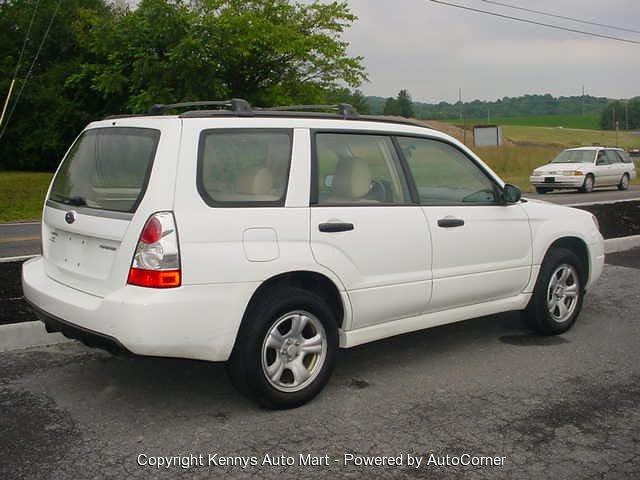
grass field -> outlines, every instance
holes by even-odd
[[[503,127],[503,133],[504,137],[513,142],[524,146],[539,145],[552,145],[562,147],[580,146],[597,144],[609,146],[618,146],[623,148],[640,147],[640,135],[632,132],[619,132],[598,130],[576,129],[543,127],[521,126],[508,125]]]
[[[491,123],[490,124],[504,125],[550,127],[557,127],[583,129],[600,130],[600,119],[599,115],[543,115],[541,116],[500,117],[491,117],[489,120],[487,117],[471,118],[466,119],[466,125],[468,126]],[[461,124],[460,119],[454,119],[450,120],[444,120],[444,122],[459,125]]]
[[[25,220],[32,220],[40,217],[45,195],[52,176],[52,173],[16,172],[10,172],[2,171],[0,174],[0,222],[18,221]]]
[[[490,147],[473,149],[476,154],[507,182],[518,186],[524,191],[534,191],[529,182],[529,177],[535,168],[550,162],[563,149],[559,147],[545,146],[533,146],[529,147],[515,146],[506,146],[498,149]]]

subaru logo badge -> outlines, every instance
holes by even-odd
[[[69,224],[71,224],[75,222],[76,218],[76,212],[74,211],[67,211],[65,215],[65,221]]]

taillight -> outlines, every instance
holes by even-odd
[[[172,212],[159,212],[150,216],[141,232],[128,277],[127,284],[153,288],[169,288],[181,286],[181,274],[178,238],[174,218]]]

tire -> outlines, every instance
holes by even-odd
[[[593,191],[594,185],[594,178],[592,174],[588,174],[586,177],[582,187],[579,190],[583,193],[590,193]]]
[[[619,184],[618,185],[618,189],[623,191],[629,189],[629,176],[626,172],[622,177]]]
[[[535,187],[536,193],[539,194],[545,194],[551,191],[551,189],[549,188],[539,187]]]
[[[302,289],[291,287],[267,291],[246,315],[227,367],[233,384],[242,393],[269,409],[284,409],[298,407],[310,401],[321,391],[328,381],[334,368],[338,346],[338,330],[335,315],[321,296]],[[306,342],[308,351],[303,351]],[[273,371],[273,376],[266,373]]]
[[[584,294],[585,277],[584,268],[577,256],[570,250],[563,248],[554,248],[548,252],[542,264],[532,297],[524,313],[528,326],[533,330],[544,335],[555,335],[563,333],[570,329],[575,322],[581,310]],[[564,272],[569,273],[563,283],[562,279]],[[554,294],[552,280],[558,289]],[[564,314],[562,304],[566,310]]]

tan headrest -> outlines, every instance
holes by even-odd
[[[270,193],[273,187],[273,178],[270,169],[259,166],[245,168],[237,178],[235,184],[235,189],[236,193],[250,194],[255,195],[264,195]]]
[[[334,176],[333,183],[333,195],[340,197],[350,198],[354,199],[363,197],[369,192],[372,178],[370,170],[366,161],[356,156],[351,158],[343,158],[338,162]]]

